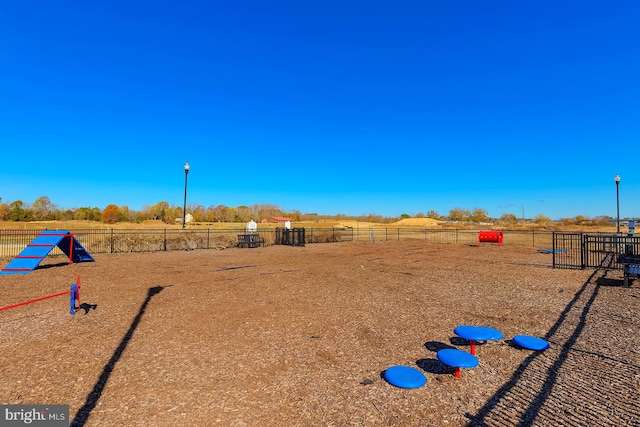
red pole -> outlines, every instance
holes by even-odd
[[[46,296],[31,300],[15,304],[0,308],[0,311],[7,309],[9,309],[29,304],[43,300],[56,297],[63,295],[68,294],[72,291],[69,290],[67,291],[62,292],[55,294]]]
[[[69,260],[69,264],[72,264],[72,260],[74,243],[74,238],[73,234],[69,234],[70,242],[70,247],[69,256],[70,256]]]
[[[470,351],[472,355],[475,355],[475,340],[470,340]]]
[[[460,378],[460,369],[459,367],[455,367],[455,376],[456,378]]]

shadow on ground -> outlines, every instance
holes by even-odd
[[[588,278],[544,337],[551,344],[551,348],[543,352],[533,352],[524,360],[511,377],[484,405],[476,414],[466,414],[469,426],[517,426],[586,425],[613,426],[628,425],[640,425],[640,408],[635,399],[639,387],[640,369],[640,355],[635,347],[636,335],[625,331],[640,331],[638,318],[630,314],[638,311],[638,289],[620,287],[620,281],[609,278],[612,259],[608,259]],[[606,301],[611,293],[630,292],[630,307],[628,313],[613,313]]]
[[[148,289],[147,297],[142,304],[137,314],[123,338],[110,359],[105,366],[94,387],[87,397],[85,403],[77,412],[71,422],[70,426],[75,427],[84,426],[91,414],[101,396],[104,389],[115,367],[125,350],[140,322],[148,305],[153,297],[161,292],[166,286],[157,286]]]

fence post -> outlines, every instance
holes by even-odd
[[[532,230],[532,239],[533,247],[535,247],[535,230]]]
[[[400,241],[400,228],[397,229],[398,237],[398,241]]]
[[[556,268],[556,232],[552,230],[552,268]]]
[[[163,235],[163,245],[164,251],[167,251],[167,230],[165,227]]]
[[[110,253],[113,254],[114,252],[114,230],[112,227],[110,230]]]
[[[207,249],[210,249],[210,228],[207,228]]]
[[[586,243],[585,245],[586,239],[586,237],[581,231],[580,236],[580,242],[581,246],[580,250],[581,262],[581,269],[585,269],[585,261]]]

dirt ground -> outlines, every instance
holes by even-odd
[[[408,242],[353,242],[292,247],[275,246],[249,249],[208,250],[95,256],[97,262],[67,265],[63,258],[50,258],[31,274],[0,276],[0,307],[67,290],[80,276],[82,309],[71,317],[67,295],[0,312],[0,404],[68,404],[73,426],[474,426],[640,426],[640,352],[638,344],[640,293],[638,282],[623,288],[620,273],[606,270],[584,271],[551,269],[551,255],[539,253],[533,248],[451,245]],[[435,358],[438,350],[450,347],[469,351],[469,343],[452,333],[457,325],[484,325],[502,330],[505,338],[478,346],[479,367],[463,370],[460,378]],[[395,365],[414,366],[427,376],[427,385],[414,389],[396,388],[381,378],[385,369]],[[514,335],[535,335],[549,340],[551,348],[540,353],[521,349],[511,343]]]

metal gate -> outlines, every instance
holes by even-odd
[[[615,269],[622,269],[620,262],[620,255],[640,255],[640,237],[628,236],[613,234],[558,233],[553,232],[553,268],[575,269],[596,268],[607,265]]]
[[[583,269],[584,267],[582,244],[582,233],[561,233],[553,232],[552,246],[553,268],[576,269]]]

